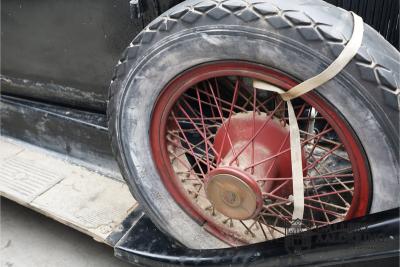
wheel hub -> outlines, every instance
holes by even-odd
[[[257,215],[262,206],[262,194],[260,189],[255,180],[246,173],[237,169],[226,167],[222,167],[216,169],[209,173],[206,183],[206,193],[209,200],[214,206],[214,208],[226,216],[234,219],[243,220],[250,219]]]
[[[207,196],[216,209],[224,215],[234,219],[244,220],[254,218],[262,208],[262,195],[261,191],[270,192],[278,188],[276,193],[283,197],[288,197],[292,191],[292,187],[291,183],[281,186],[282,182],[270,182],[266,183],[261,187],[257,182],[257,178],[270,177],[291,177],[291,166],[290,153],[284,153],[273,160],[267,161],[252,168],[246,168],[244,167],[275,154],[289,147],[289,139],[285,137],[289,135],[289,130],[281,124],[277,118],[269,118],[264,112],[254,116],[250,113],[238,113],[230,118],[230,121],[226,121],[223,126],[218,129],[215,140],[214,145],[217,151],[221,151],[221,167],[211,172],[208,176],[206,183],[206,190]],[[260,130],[260,134],[253,140],[254,145],[248,142],[257,130]],[[237,158],[234,156],[240,153]]]
[[[234,166],[251,176],[253,180],[260,178],[291,177],[291,158],[289,149],[290,147],[288,126],[283,125],[277,118],[269,118],[266,113],[261,112],[254,116],[250,113],[238,113],[233,116],[220,127],[216,134],[214,145],[217,151],[221,151],[221,166]],[[268,193],[274,191],[275,194],[287,199],[292,192],[292,183],[290,182],[282,186],[282,181],[270,181],[262,185],[262,190]],[[256,132],[260,133],[253,139],[252,143],[248,141]],[[261,162],[267,159],[276,154],[280,156]],[[302,151],[303,159],[303,164],[305,167],[305,162],[304,151]],[[249,168],[252,164],[257,166]]]

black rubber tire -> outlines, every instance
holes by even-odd
[[[108,111],[110,135],[113,149],[122,172],[133,194],[157,226],[189,247],[196,248],[221,247],[225,245],[203,229],[184,212],[165,189],[153,162],[148,134],[153,106],[158,96],[168,82],[185,70],[202,63],[221,60],[240,60],[259,63],[285,72],[301,81],[314,76],[327,67],[338,55],[351,36],[354,21],[350,13],[319,0],[247,0],[210,1],[190,0],[176,6],[156,19],[137,36],[126,50],[116,68],[110,91]],[[367,155],[373,181],[373,196],[370,212],[375,212],[399,206],[399,179],[398,175],[399,155],[399,52],[369,26],[365,25],[363,44],[357,55],[345,69],[334,79],[317,89],[317,93],[331,103],[340,115],[345,118],[358,137]]]

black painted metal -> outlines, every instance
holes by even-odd
[[[397,0],[324,0],[334,5],[344,8],[344,9],[353,11],[363,17],[364,21],[375,29],[390,42],[394,46],[399,49],[399,1]]]
[[[2,96],[0,103],[1,135],[8,136],[14,138],[78,159],[97,166],[98,170],[115,177],[120,177],[119,170],[112,154],[111,148],[108,137],[108,130],[106,126],[106,117],[105,115],[41,103],[8,96]]]
[[[390,264],[397,263],[399,258],[399,225],[400,221],[398,208],[391,210],[369,215],[365,217],[343,222],[297,235],[243,247],[214,250],[194,250],[186,248],[158,230],[147,217],[143,217],[117,244],[114,249],[116,256],[126,261],[144,266],[258,266],[305,266],[316,265],[331,266],[361,263],[365,266],[374,266],[377,262]],[[293,249],[293,244],[301,245],[297,253]]]
[[[95,91],[91,92],[68,86],[51,83],[47,83],[25,79],[14,78],[3,75],[0,78],[2,90],[2,94],[5,95],[18,97],[22,99],[33,99],[38,100],[44,103],[69,107],[79,107],[79,109],[84,110],[92,111],[103,114],[106,109],[106,103],[102,100],[103,96]],[[90,103],[88,103],[88,98],[90,98]]]
[[[85,0],[81,1],[73,0],[40,0],[36,1],[24,0],[3,0],[1,4],[1,56],[1,72],[2,76],[26,81],[26,89],[23,82],[16,84],[1,81],[2,93],[32,98],[51,103],[55,103],[99,111],[105,113],[108,87],[111,79],[114,67],[125,48],[143,27],[167,8],[176,2],[176,0],[162,0],[163,4],[156,9],[155,5],[159,1],[151,0],[143,0],[144,6],[143,13],[140,19],[131,17],[129,0]],[[32,87],[37,81],[40,85]]]
[[[132,227],[138,223],[140,219],[144,216],[144,211],[140,208],[142,207],[137,207],[132,211],[116,229],[107,237],[106,242],[108,244],[113,247],[130,231]]]

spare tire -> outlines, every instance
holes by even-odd
[[[252,89],[252,79],[259,79],[286,90],[324,70],[341,52],[352,34],[353,20],[350,13],[319,0],[196,1],[188,0],[174,7],[157,18],[136,37],[125,51],[117,66],[111,84],[108,110],[110,134],[114,151],[122,173],[134,196],[142,205],[147,214],[158,227],[190,248],[213,248],[259,242],[282,236],[292,213],[291,190],[291,171],[286,110],[278,96]],[[363,44],[357,55],[338,76],[319,88],[294,101],[299,126],[301,130],[304,167],[305,205],[304,224],[311,228],[353,218],[399,206],[399,53],[373,29],[365,25]]]

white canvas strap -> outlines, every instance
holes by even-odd
[[[354,23],[352,36],[348,43],[336,60],[334,60],[330,66],[318,75],[303,82],[287,91],[285,91],[275,86],[258,80],[254,80],[253,83],[254,88],[275,92],[281,95],[282,99],[287,102],[289,121],[290,140],[292,171],[293,197],[293,202],[294,208],[292,218],[292,222],[298,219],[302,220],[304,213],[304,195],[303,172],[300,133],[297,120],[291,100],[300,96],[324,84],[333,78],[342,71],[357,53],[361,45],[364,32],[364,27],[362,18],[352,12]]]

